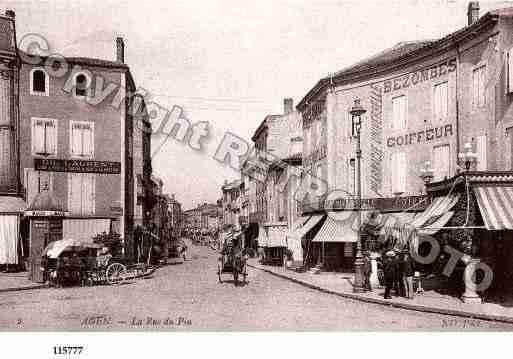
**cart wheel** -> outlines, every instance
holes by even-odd
[[[106,270],[106,278],[108,283],[112,285],[117,284],[121,284],[124,280],[126,276],[126,266],[120,263],[114,263],[110,265],[109,265]]]

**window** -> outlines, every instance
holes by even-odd
[[[41,68],[37,68],[30,71],[30,94],[32,95],[45,96],[49,96],[49,79],[48,75],[45,70]]]
[[[406,190],[407,167],[406,158],[406,152],[396,152],[391,154],[390,161],[391,190],[393,194],[403,194]]]
[[[434,90],[434,99],[433,103],[434,115],[434,121],[443,121],[447,118],[448,114],[448,82],[444,82],[439,84],[435,85]]]
[[[82,157],[90,158],[94,157],[94,122],[75,121],[71,121],[70,140],[71,156],[84,158]]]
[[[33,202],[37,194],[44,191],[53,191],[53,179],[52,172],[40,171],[36,171],[30,167],[25,170],[25,178],[26,198],[29,205]]]
[[[75,96],[78,97],[84,97],[87,95],[87,91],[89,87],[91,79],[84,73],[77,73],[75,77]]]
[[[485,89],[485,80],[486,66],[482,66],[473,70],[473,108],[476,109],[485,106],[486,102]]]
[[[434,181],[440,181],[450,177],[450,145],[442,145],[434,147],[433,152],[433,157]]]
[[[486,171],[487,169],[487,137],[486,135],[482,135],[477,137],[476,141],[477,161],[477,171]]]
[[[35,155],[48,156],[57,154],[57,120],[53,119],[37,118],[32,118],[32,154]]]
[[[509,155],[510,159],[509,170],[512,171],[513,171],[513,127],[510,127],[506,129],[506,136],[508,140],[509,144]]]
[[[391,128],[395,130],[404,129],[406,128],[407,116],[407,99],[405,95],[397,97],[392,99],[392,117]]]
[[[68,173],[68,209],[72,214],[81,215],[93,215],[95,211],[95,175],[87,173]]]

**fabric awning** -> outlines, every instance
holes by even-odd
[[[303,217],[299,217],[292,225],[286,236],[288,238],[298,238],[297,234],[296,233],[310,218],[310,216],[301,216]]]
[[[294,235],[301,239],[302,239],[323,219],[324,215],[312,215],[305,224],[298,229],[295,233]]]
[[[0,216],[0,264],[18,264],[18,249],[19,227],[20,219],[19,215],[15,214],[9,215],[4,214]]]
[[[487,229],[492,230],[498,230],[513,229],[513,186],[487,186],[483,185],[474,187],[473,188],[483,220]]]
[[[19,214],[20,214],[27,208],[27,204],[22,199],[18,197],[8,196],[2,196],[0,199],[0,213]]]
[[[268,245],[268,238],[267,233],[264,227],[260,225],[259,226],[259,232],[257,242],[258,240],[258,246],[261,247],[267,247]]]
[[[436,233],[435,227],[441,227],[447,223],[452,216],[453,212],[450,211],[458,201],[460,197],[459,192],[441,197],[436,197],[426,210],[414,217],[412,221],[408,224],[420,230],[424,228],[431,228],[432,234]],[[439,221],[443,218],[445,221],[442,226],[439,224],[444,221]]]
[[[357,242],[357,232],[352,226],[352,221],[347,219],[347,216],[342,217],[339,221],[336,217],[338,213],[331,213],[327,217],[321,228],[313,240],[313,242]]]
[[[269,226],[265,229],[267,229],[267,236],[268,240],[267,245],[269,247],[286,247],[286,240],[285,240],[287,232],[287,228],[286,225],[272,225],[274,226]]]

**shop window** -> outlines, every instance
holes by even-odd
[[[406,152],[393,152],[390,157],[390,167],[391,186],[391,190],[394,195],[398,195],[406,192],[407,167]]]
[[[487,136],[485,135],[481,135],[476,138],[477,163],[476,169],[479,171],[486,171],[487,169]]]
[[[486,66],[481,66],[474,69],[472,78],[473,84],[472,88],[473,92],[473,100],[472,105],[473,109],[477,109],[486,105],[485,84]]]
[[[392,99],[392,115],[391,128],[394,130],[400,130],[406,128],[407,120],[407,97],[403,95],[403,96],[396,97]]]
[[[87,173],[70,173],[68,176],[68,211],[76,215],[93,215],[95,211],[95,175]]]
[[[57,154],[57,120],[53,119],[37,118],[32,118],[32,154],[35,155],[48,156]]]
[[[439,84],[435,85],[434,90],[433,108],[434,112],[434,120],[441,122],[447,119],[448,113],[448,82],[444,82]]]
[[[27,204],[31,204],[38,193],[45,191],[53,191],[53,177],[52,172],[40,171],[36,171],[28,167],[25,171],[25,178],[26,200]]]
[[[434,180],[437,181],[443,180],[450,177],[450,145],[442,145],[434,147],[433,152],[433,158]]]
[[[45,70],[41,68],[37,68],[30,71],[30,94],[32,95],[45,96],[49,96],[49,79],[48,75]]]
[[[86,158],[90,158],[94,157],[94,122],[75,121],[71,121],[70,124],[71,128],[70,135],[70,142],[71,156],[75,157]]]

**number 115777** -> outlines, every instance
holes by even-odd
[[[53,349],[53,354],[56,355],[78,355],[82,354],[83,350],[83,346],[54,346]]]

